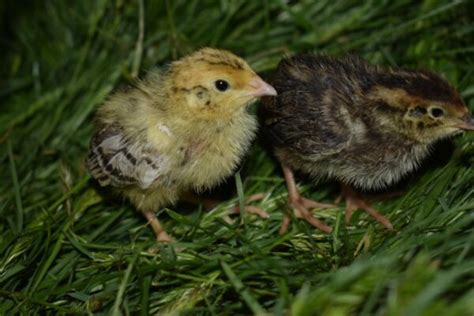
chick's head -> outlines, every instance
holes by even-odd
[[[260,78],[243,59],[227,51],[209,48],[204,48],[171,64],[170,70],[172,95],[176,100],[175,104],[185,108],[179,109],[199,118],[229,117],[243,110],[246,106],[260,97],[270,95],[276,95],[276,90]]]
[[[456,90],[447,82],[436,74],[423,71],[411,71],[398,76],[387,77],[374,87],[372,94],[380,103],[379,109],[392,119],[385,120],[401,133],[419,142],[428,144],[440,139],[452,136],[467,130],[474,130],[474,120],[467,107]]]

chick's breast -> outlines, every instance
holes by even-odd
[[[205,130],[201,129],[201,135],[196,135],[190,138],[187,144],[177,149],[182,153],[182,159],[176,176],[181,179],[184,184],[194,187],[198,191],[215,186],[234,171],[236,166],[247,151],[255,134],[257,127],[256,119],[249,114],[244,112],[227,123],[223,123],[213,127],[206,126]]]

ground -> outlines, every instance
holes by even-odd
[[[293,221],[286,236],[277,233],[286,208],[286,192],[280,168],[258,140],[237,175],[215,194],[226,199],[211,212],[184,204],[160,210],[159,217],[178,242],[170,246],[158,246],[142,217],[126,202],[106,195],[89,177],[84,162],[92,131],[94,111],[114,89],[132,82],[136,76],[203,46],[226,48],[244,57],[265,78],[283,55],[312,50],[337,55],[356,53],[376,64],[427,68],[442,74],[459,89],[466,103],[474,110],[474,26],[472,1],[352,1],[72,1],[51,0],[43,3],[6,1],[0,3],[2,66],[0,70],[0,178],[0,314],[157,314],[219,315],[223,314],[326,315],[474,315],[474,170],[474,134],[465,134],[438,148],[419,173],[410,176],[400,188],[402,195],[375,204],[392,222],[397,230],[390,233],[359,211],[348,226],[343,223],[343,205],[315,213],[335,228],[331,235],[322,234],[302,221]],[[261,191],[269,194],[259,205],[272,215],[265,220],[246,213],[229,223],[222,218],[237,200]],[[334,183],[312,184],[301,176],[299,184],[307,196],[331,203],[339,193]],[[242,191],[234,187],[242,182]]]

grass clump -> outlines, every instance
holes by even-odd
[[[156,245],[142,218],[126,202],[106,200],[98,193],[83,164],[92,130],[92,113],[112,90],[135,79],[139,71],[160,65],[200,47],[209,45],[228,49],[244,57],[258,72],[270,72],[284,54],[313,50],[339,55],[352,51],[378,64],[424,67],[444,74],[460,91],[465,101],[474,109],[474,75],[472,1],[367,1],[364,5],[356,1],[92,1],[67,2],[56,0],[40,3],[1,2],[3,66],[0,70],[0,166],[0,314],[160,314],[387,315],[472,315],[474,311],[474,203],[473,134],[456,138],[453,146],[443,146],[419,174],[411,179],[403,196],[376,204],[399,231],[389,234],[360,212],[356,214],[350,227],[342,224],[342,208],[320,211],[319,215],[336,228],[332,235],[324,235],[302,222],[294,221],[287,235],[277,235],[285,207],[286,191],[277,165],[257,142],[242,168],[242,192],[246,195],[263,191],[271,194],[259,204],[271,214],[271,219],[263,220],[244,214],[245,225],[223,221],[222,216],[237,199],[236,194],[211,212],[179,205],[162,210],[159,216],[179,243],[175,246]],[[338,195],[332,184],[312,186],[302,183],[306,196],[329,201]],[[235,187],[232,178],[226,188]]]

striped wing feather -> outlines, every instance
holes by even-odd
[[[93,177],[98,181],[101,186],[111,186],[121,188],[131,185],[137,185],[144,189],[148,188],[159,179],[165,169],[166,161],[163,156],[144,142],[143,144],[131,141],[122,134],[120,129],[111,127],[106,127],[96,133],[92,139],[90,149],[87,165]]]

